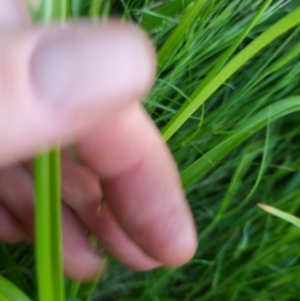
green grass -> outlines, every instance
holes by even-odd
[[[100,281],[91,300],[108,301],[160,300],[209,301],[221,300],[230,301],[291,301],[299,299],[300,287],[300,230],[288,222],[268,214],[256,206],[259,202],[280,209],[270,212],[287,220],[298,222],[292,215],[300,216],[300,166],[299,149],[300,132],[299,128],[300,92],[300,0],[294,0],[236,0],[168,1],[134,0],[112,1],[73,1],[69,12],[74,18],[83,15],[92,15],[95,21],[99,16],[116,15],[136,21],[150,33],[157,47],[159,65],[156,83],[145,103],[146,108],[167,141],[177,162],[185,189],[196,220],[199,236],[199,248],[194,259],[183,267],[176,269],[165,268],[150,272],[138,273],[130,271],[114,261],[110,262],[108,270]],[[32,261],[31,248],[23,246],[8,246],[13,263],[7,265],[0,260],[0,267],[3,275],[27,293],[31,298],[35,298],[35,278]],[[68,297],[80,296],[85,301],[93,286],[67,282]]]

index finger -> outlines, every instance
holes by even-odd
[[[142,107],[136,103],[121,113],[113,117],[104,124],[100,124],[78,144],[78,149],[83,160],[98,173],[107,203],[119,223],[136,244],[140,246],[146,253],[156,260],[168,266],[175,266],[183,264],[193,256],[197,245],[195,228],[192,215],[182,190],[176,166],[168,149],[161,139],[158,131]]]

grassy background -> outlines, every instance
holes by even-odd
[[[300,257],[299,228],[266,214],[257,207],[256,203],[265,203],[300,216],[300,208],[299,105],[299,98],[292,98],[296,105],[283,117],[272,121],[277,101],[300,95],[300,46],[300,27],[296,26],[274,41],[250,60],[231,77],[197,110],[187,120],[168,141],[182,175],[187,195],[195,217],[199,233],[199,249],[194,259],[182,268],[174,269],[164,269],[143,273],[132,272],[112,260],[94,294],[93,300],[110,301],[158,300],[165,301],[180,300],[281,301],[299,300],[300,290]],[[145,104],[146,108],[159,128],[163,131],[185,102],[193,102],[193,93],[222,57],[223,53],[236,42],[238,37],[266,1],[260,0],[218,0],[196,1],[187,0],[161,1],[150,0],[86,1],[73,0],[71,12],[74,18],[92,13],[95,19],[98,15],[118,15],[138,23],[150,33],[159,52],[159,65],[156,83]],[[234,57],[268,28],[300,5],[300,0],[273,0],[241,42],[230,57]],[[10,278],[18,277],[18,271],[26,275],[29,285],[24,283],[24,288],[29,292],[34,289],[33,261],[30,246],[9,247],[9,252],[19,264],[14,268],[3,259],[0,263],[2,274]],[[241,131],[241,129],[262,111],[266,121],[264,126],[256,130]],[[235,134],[240,134],[239,141],[226,156],[223,142]],[[202,159],[195,176],[191,175],[191,164]],[[220,160],[213,160],[209,152],[213,150],[221,153]],[[284,112],[284,106],[290,104],[291,100],[285,100],[277,106],[280,112]],[[293,50],[296,56],[286,63],[282,60]],[[1,249],[1,259],[5,254],[5,250]],[[172,45],[171,36],[176,43]]]

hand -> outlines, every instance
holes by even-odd
[[[155,72],[155,57],[153,48],[144,33],[132,25],[110,21],[97,26],[87,25],[69,25],[65,27],[34,27],[30,25],[29,18],[21,0],[0,0],[0,227],[0,240],[10,243],[34,240],[33,207],[33,180],[29,160],[41,150],[51,148],[60,140],[65,148],[62,160],[63,188],[63,241],[65,274],[71,278],[85,280],[95,277],[101,268],[101,259],[90,245],[86,234],[87,230],[95,234],[106,248],[120,261],[132,269],[147,270],[163,265],[176,266],[183,264],[193,256],[197,244],[195,228],[191,213],[181,188],[178,173],[170,153],[160,137],[159,133],[139,102],[151,87]],[[72,142],[82,163],[72,160],[67,147]],[[97,209],[104,195],[105,202],[99,214]]]

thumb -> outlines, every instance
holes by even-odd
[[[122,24],[115,21],[103,23],[97,26],[77,25],[66,28],[35,29],[24,32],[8,32],[0,34],[0,166],[8,165],[19,160],[27,159],[43,149],[51,147],[59,141],[65,144],[83,135],[96,123],[103,122],[132,102],[142,98],[150,87],[152,83],[155,71],[154,51],[150,43],[143,33],[130,24]]]

